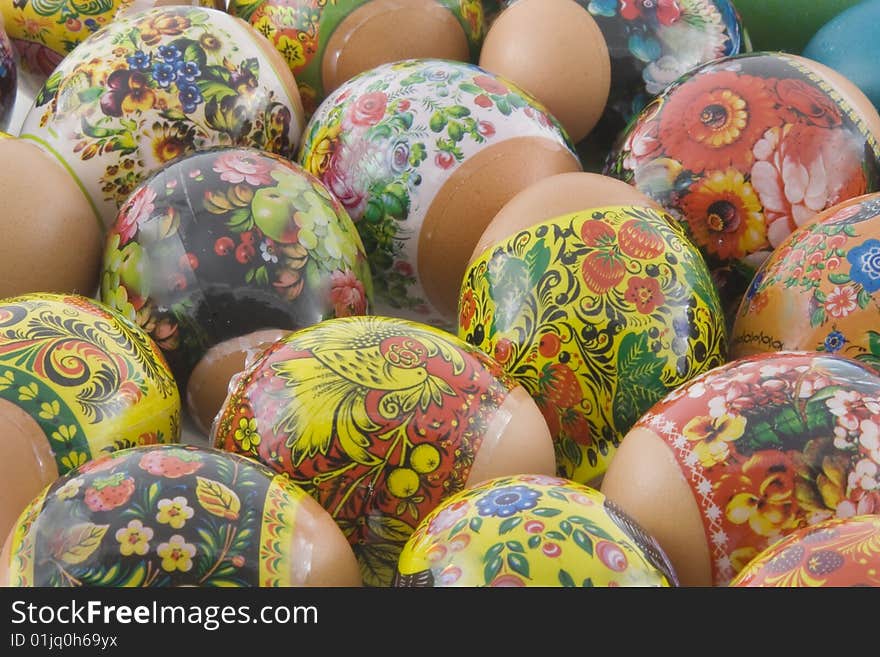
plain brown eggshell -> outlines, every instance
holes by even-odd
[[[187,404],[190,415],[202,433],[207,437],[213,421],[226,399],[231,378],[245,369],[250,354],[263,348],[290,334],[290,331],[275,329],[264,329],[239,337],[230,339],[213,346],[205,354],[194,368],[187,385]]]
[[[373,0],[355,10],[340,23],[328,40],[322,63],[322,77],[325,93],[330,93],[355,75],[383,64],[406,59],[433,58],[466,61],[470,59],[469,45],[464,30],[452,12],[434,0]]]
[[[0,481],[4,490],[0,498],[0,537],[5,537],[13,527],[20,514],[35,496],[46,486],[53,482],[59,475],[55,459],[48,440],[36,421],[16,405],[4,399],[0,399],[0,436],[2,436],[3,456],[0,462]]]
[[[482,68],[505,77],[536,96],[563,125],[575,143],[589,134],[603,114],[610,90],[611,68],[609,52],[600,28],[587,10],[572,0],[519,0],[499,15],[488,32],[478,61]]]
[[[656,433],[638,426],[625,436],[609,466],[601,486],[601,492],[620,507],[656,539],[671,560],[682,586],[712,587],[711,558],[699,507],[671,449]]]
[[[623,181],[594,173],[572,172],[544,178],[525,189],[512,198],[494,217],[480,238],[470,260],[471,262],[491,247],[536,224],[564,215],[589,209],[622,205],[633,206],[645,206],[660,210],[659,205],[649,197]]]
[[[52,157],[30,142],[18,139],[0,139],[0,162],[4,162],[0,176],[0,299],[35,292],[78,293],[91,297],[96,290],[103,246],[103,230],[100,220],[73,177]]]
[[[505,204],[518,193],[543,178],[561,173],[581,171],[580,163],[572,152],[557,142],[538,137],[519,137],[498,143],[479,152],[459,166],[439,190],[426,215],[419,235],[418,254],[418,267],[425,292],[438,311],[449,317],[455,317],[461,281],[465,274],[470,253],[491,220]]]

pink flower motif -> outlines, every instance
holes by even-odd
[[[466,515],[469,505],[468,500],[461,500],[441,510],[430,522],[427,529],[428,535],[437,535],[451,528],[461,519]]]
[[[336,317],[345,317],[366,314],[366,295],[364,285],[355,275],[352,271],[348,270],[344,272],[337,270],[331,274],[331,286],[330,295]]]
[[[383,177],[387,155],[376,142],[366,139],[357,139],[342,142],[335,152],[329,166],[321,179],[339,201],[340,201],[354,221],[359,221],[363,216],[366,206],[367,190],[372,179]]]
[[[156,192],[149,186],[143,186],[129,199],[119,216],[117,220],[115,228],[121,239],[121,245],[129,242],[134,236],[137,231],[139,223],[143,222],[149,219],[155,209],[154,202],[156,198]]]
[[[838,318],[842,318],[847,316],[858,308],[857,295],[854,289],[850,286],[844,287],[836,286],[827,296],[825,306],[826,310],[831,317]]]
[[[491,122],[487,121],[479,121],[477,127],[479,134],[487,138],[494,136],[496,134],[496,130],[494,126]]]
[[[839,202],[866,193],[866,181],[861,165],[861,153],[857,141],[844,129],[827,129],[811,125],[799,124],[768,129],[752,149],[756,160],[751,170],[751,181],[764,207],[764,214],[768,221],[768,238],[772,247],[777,247],[796,228],[803,225],[818,212]]]
[[[266,161],[256,154],[251,154],[238,151],[229,151],[223,153],[218,157],[213,166],[214,172],[219,173],[221,180],[234,184],[245,182],[250,185],[257,186],[270,184],[272,180],[270,175],[271,167]]]
[[[462,574],[461,569],[455,566],[449,565],[439,574],[438,579],[439,584],[446,586],[452,585],[459,580]]]

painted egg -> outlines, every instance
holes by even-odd
[[[532,394],[548,423],[555,442],[559,475],[583,483],[592,483],[605,472],[621,438],[656,401],[692,377],[723,363],[726,352],[726,333],[718,298],[703,259],[671,217],[648,207],[618,206],[565,215],[534,225],[494,245],[472,262],[462,284],[458,335],[492,356]]]
[[[481,67],[512,80],[535,95],[562,124],[574,142],[579,142],[593,129],[605,109],[611,81],[611,62],[605,40],[595,20],[585,8],[570,0],[520,0],[501,14],[489,30],[480,53],[479,63]]]
[[[719,60],[697,69],[670,88],[641,113],[609,157],[607,171],[656,199],[687,228],[690,237],[704,253],[718,284],[725,307],[731,318],[758,265],[795,229],[823,209],[878,188],[880,184],[880,150],[875,136],[880,135],[880,117],[868,100],[853,84],[820,64],[794,56],[760,53]]]
[[[880,463],[880,376],[856,361],[832,355],[802,352],[784,352],[734,361],[686,384],[651,409],[624,439],[603,481],[602,491],[637,521],[664,546],[684,586],[725,585],[761,552],[791,532],[827,519],[880,512],[880,491],[876,477]]]
[[[796,531],[760,554],[731,582],[732,587],[880,587],[880,515],[866,515],[857,517],[833,519]]]
[[[189,446],[150,446],[123,450],[82,466],[44,489],[22,513],[0,558],[0,582],[4,585],[50,587],[167,587],[171,586],[242,587],[359,586],[357,564],[346,540],[327,513],[299,487],[264,466],[232,454]]]
[[[655,540],[596,490],[566,480],[543,476],[521,475],[494,479],[450,497],[426,517],[408,541],[400,557],[394,584],[399,587],[610,587],[614,586],[659,587],[677,586],[677,578],[667,557]]]
[[[776,249],[758,272],[741,305],[735,320],[731,340],[731,355],[736,358],[763,352],[790,350],[814,350],[851,357],[880,369],[880,341],[878,305],[880,301],[880,194],[870,194],[836,205],[793,233]]]
[[[809,3],[793,3],[789,0],[735,0],[736,7],[748,32],[752,45],[758,50],[779,50],[799,54],[818,29],[837,15],[848,8],[858,4],[863,0],[825,0]]]
[[[874,64],[880,56],[880,45],[876,40],[873,28],[880,20],[880,3],[876,0],[867,0],[842,12],[822,27],[812,38],[803,50],[803,56],[818,61],[840,73],[859,87],[873,103],[875,107],[880,107],[880,77]]]
[[[552,443],[544,421],[530,396],[485,355],[443,331],[408,321],[373,316],[331,320],[297,332],[269,347],[239,376],[215,422],[213,434],[216,446],[257,458],[305,488],[332,514],[353,547],[366,585],[390,586],[401,548],[421,519],[445,498],[472,484],[495,477],[526,472],[552,474],[554,467]]]
[[[155,6],[178,5],[198,5],[223,9],[225,5],[222,1],[204,0],[106,0],[99,2],[77,2],[73,0],[1,0],[0,11],[7,24],[7,30],[20,57],[23,70],[27,76],[40,84],[48,77],[67,54],[88,37],[103,27],[127,15]],[[157,38],[167,24],[157,23],[153,32]]]
[[[535,181],[554,174],[580,170],[580,165],[557,122],[531,97],[511,83],[471,65],[437,60],[416,60],[381,66],[344,84],[325,101],[313,117],[304,135],[300,163],[322,179],[348,210],[364,241],[376,287],[377,312],[449,327],[454,323],[456,295],[470,252],[490,220],[511,197]]]
[[[33,143],[6,135],[0,142],[0,162],[6,163],[0,170],[0,232],[4,236],[0,243],[0,298],[40,291],[62,293],[80,292],[90,294],[96,289],[100,265],[104,228],[76,181],[57,160]]]
[[[0,536],[5,536],[23,507],[44,487],[63,474],[101,454],[137,445],[179,440],[180,400],[172,377],[158,349],[143,331],[109,310],[83,297],[42,294],[33,294],[0,301],[0,420],[4,443],[4,457],[0,464],[0,481],[4,481],[4,493],[0,507]]]
[[[0,14],[0,130],[5,130],[9,125],[17,94],[17,65],[12,44],[4,29],[2,14]]]
[[[192,371],[211,347],[261,329],[298,329],[333,317],[365,314],[369,308],[371,279],[360,237],[345,210],[316,178],[285,159],[250,149],[220,149],[191,155],[166,167],[140,185],[123,207],[108,236],[103,262],[100,299],[147,330],[165,354],[181,390],[185,390]],[[212,418],[219,405],[206,414]]]
[[[476,58],[485,30],[482,3],[478,0],[347,0],[341,3],[316,0],[230,0],[229,12],[247,21],[273,42],[296,77],[307,115],[311,115],[328,94],[355,75],[384,64],[412,58],[431,58],[467,61]]]
[[[162,7],[117,20],[90,37],[58,66],[41,90],[23,124],[20,137],[34,141],[58,158],[78,181],[108,228],[120,207],[145,177],[184,155],[218,146],[249,146],[285,155],[294,152],[302,127],[302,110],[294,78],[273,47],[243,22],[217,10],[186,7]]]

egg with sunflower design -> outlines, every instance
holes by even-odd
[[[880,512],[880,488],[877,475],[880,467],[880,379],[875,370],[852,359],[812,352],[780,352],[737,360],[697,378],[673,392],[644,415],[623,440],[602,484],[602,491],[663,545],[684,586],[725,586],[759,554],[788,535],[827,520]]]
[[[662,204],[685,228],[707,259],[717,283],[730,321],[756,270],[794,229],[804,224],[817,213],[845,200],[876,190],[880,184],[880,117],[864,94],[845,78],[816,62],[780,53],[758,53],[721,59],[695,69],[667,89],[638,116],[608,158],[605,171],[632,184]]]
[[[247,21],[274,44],[296,77],[307,115],[311,115],[321,102],[340,85],[358,74],[383,64],[414,58],[433,58],[460,61],[475,60],[485,32],[483,3],[479,0],[347,0],[329,3],[321,0],[231,0],[228,12]]]
[[[871,194],[846,201],[818,214],[814,219],[794,232],[775,250],[757,273],[742,302],[734,322],[731,340],[731,354],[735,357],[780,350],[812,350],[848,356],[877,368],[880,364],[880,337],[877,304],[880,299],[880,194]]]
[[[424,58],[384,65],[353,78],[329,96],[312,118],[305,132],[298,161],[321,179],[347,209],[363,238],[374,278],[377,313],[416,320],[448,329],[453,326],[457,291],[470,252],[493,215],[518,192],[541,178],[582,169],[559,123],[534,98],[509,81],[469,64]]]
[[[235,380],[213,428],[214,446],[256,458],[301,485],[334,517],[356,552],[365,585],[390,586],[401,549],[422,518],[446,497],[485,479],[524,472],[551,474],[554,469],[553,447],[545,422],[530,396],[485,355],[446,332],[406,320],[369,316],[330,320],[296,332],[266,348]]]
[[[185,155],[219,146],[252,147],[290,157],[298,144],[303,124],[302,106],[293,76],[269,43],[240,20],[215,9],[187,7],[162,7],[126,16],[97,31],[66,57],[45,83],[24,120],[20,137],[38,144],[68,169],[90,200],[96,214],[108,228],[122,204],[144,178]]]
[[[407,542],[399,560],[394,584],[399,587],[427,586],[438,587],[549,587],[678,586],[677,577],[662,548],[635,523],[597,491],[570,481],[546,476],[521,475],[493,479],[459,493],[446,500],[425,518]]]
[[[23,587],[153,587],[190,586],[257,587],[359,586],[357,563],[345,539],[328,514],[299,487],[260,464],[233,454],[190,446],[151,446],[131,448],[111,454],[76,469],[41,491],[19,517],[0,556],[0,585]]]
[[[622,205],[571,213],[536,223],[504,238],[473,259],[461,285],[458,336],[497,359],[508,373],[532,394],[547,421],[555,442],[559,475],[582,483],[597,483],[607,468],[621,439],[643,413],[666,394],[693,377],[724,363],[726,355],[726,332],[719,300],[704,260],[671,216],[650,206]],[[613,185],[599,187],[616,194]]]
[[[281,157],[250,149],[230,148],[197,153],[170,164],[140,185],[122,208],[107,239],[103,262],[100,299],[148,331],[166,356],[181,390],[187,390],[193,369],[231,345],[244,358],[240,338],[261,330],[293,330],[333,317],[366,314],[371,300],[371,277],[359,234],[342,206],[315,177]],[[194,415],[206,431],[225,396],[228,378],[211,382],[223,393],[208,407]],[[202,383],[213,376],[206,372],[199,379]],[[188,398],[199,393],[190,388]]]
[[[180,397],[161,353],[146,333],[116,313],[84,297],[68,295],[32,294],[0,301],[0,423],[2,427],[4,458],[0,464],[0,476],[5,488],[0,511],[0,535],[4,536],[25,505],[45,486],[76,467],[103,454],[135,445],[178,441],[180,434]]]

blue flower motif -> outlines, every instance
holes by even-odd
[[[592,15],[596,15],[608,17],[612,17],[616,15],[618,7],[618,0],[591,0],[588,6],[588,10]]]
[[[163,45],[158,48],[159,55],[166,63],[175,63],[182,58],[182,54],[178,47],[174,45]]]
[[[630,51],[635,57],[644,62],[649,63],[660,58],[662,51],[659,41],[652,36],[637,33],[630,36],[628,42],[628,46]]]
[[[518,512],[534,508],[541,495],[540,492],[522,485],[513,485],[492,490],[475,502],[480,516],[495,516],[503,518],[509,517]]]
[[[855,282],[861,285],[867,292],[872,293],[880,290],[880,241],[871,238],[848,253],[847,258],[851,265],[850,277]]]
[[[185,113],[190,113],[194,112],[199,103],[203,102],[203,98],[197,86],[190,84],[184,84],[179,86],[179,99],[182,105],[182,108]]]
[[[824,351],[831,353],[835,353],[841,350],[844,345],[847,341],[844,336],[840,331],[835,330],[828,334],[824,342]]]
[[[763,282],[765,277],[765,273],[763,269],[755,275],[745,295],[745,301],[751,301],[757,293],[760,287]]]
[[[177,74],[176,68],[173,64],[167,63],[156,63],[153,68],[152,76],[160,87],[167,88],[176,80]]]
[[[84,25],[92,32],[94,32],[98,30],[100,26],[95,19],[89,18],[84,21]]]
[[[189,62],[177,61],[176,66],[179,75],[189,82],[194,82],[195,80],[201,73],[197,62],[187,61]]]
[[[127,57],[127,61],[130,67],[135,70],[145,70],[149,69],[151,62],[151,56],[138,49],[134,55]]]

